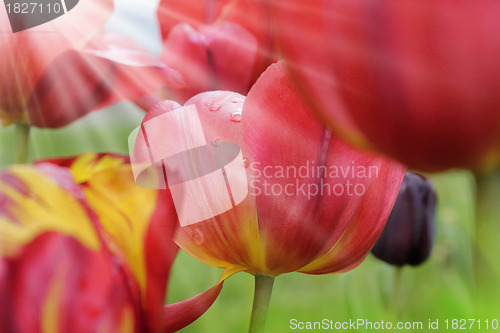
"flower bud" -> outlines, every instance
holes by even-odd
[[[407,172],[405,176],[398,196],[395,205],[387,222],[386,226],[379,239],[372,250],[372,253],[378,258],[390,264],[400,266],[407,264],[415,266],[420,264],[428,258],[431,252],[434,243],[435,225],[434,221],[435,215],[436,197],[434,189],[431,181],[417,174]]]

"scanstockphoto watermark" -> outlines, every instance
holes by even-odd
[[[379,331],[388,331],[392,330],[396,331],[409,330],[413,332],[424,330],[424,323],[419,321],[411,322],[393,322],[381,320],[379,321],[372,321],[365,319],[350,319],[347,321],[336,321],[326,318],[319,321],[300,321],[296,319],[291,319],[289,322],[289,328],[292,330],[327,330],[356,332]],[[433,329],[434,324],[429,320],[428,328]]]
[[[365,165],[357,165],[354,160],[349,164],[340,166],[332,165],[328,166],[322,165],[318,165],[313,161],[307,161],[301,165],[285,166],[278,166],[264,165],[259,162],[250,163],[249,182],[250,194],[256,196],[279,196],[283,195],[290,196],[305,196],[310,200],[317,196],[363,196],[367,190],[367,184],[379,177],[380,171],[380,166],[376,165],[369,166]]]

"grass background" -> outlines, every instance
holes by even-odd
[[[500,202],[498,198],[500,191],[500,180],[497,174],[476,177],[467,171],[451,171],[446,173],[431,175],[438,193],[437,232],[436,245],[430,260],[418,267],[404,267],[401,272],[399,299],[395,302],[394,289],[396,269],[370,256],[361,266],[351,272],[339,275],[311,276],[297,273],[287,274],[277,278],[270,307],[267,328],[268,333],[291,332],[289,321],[294,318],[300,321],[321,321],[324,317],[336,321],[355,320],[359,318],[373,321],[395,321],[398,312],[401,321],[421,321],[425,324],[422,332],[431,332],[427,327],[428,320],[441,319],[440,332],[445,332],[443,319],[500,319],[500,220]],[[144,113],[128,103],[120,103],[110,108],[91,114],[63,129],[52,130],[33,129],[31,137],[30,160],[60,156],[71,156],[90,151],[127,153],[127,139],[130,132],[139,125]],[[248,327],[253,291],[253,277],[245,273],[239,273],[226,281],[222,292],[215,304],[201,319],[186,328],[181,332],[245,332]],[[218,280],[221,270],[198,262],[181,251],[173,268],[167,299],[169,303],[179,301],[195,295],[214,285]],[[11,163],[15,148],[13,126],[0,129],[0,167]],[[482,329],[474,328],[468,332],[491,332],[500,331],[492,329],[486,330],[483,323]],[[400,330],[408,333],[413,330]]]

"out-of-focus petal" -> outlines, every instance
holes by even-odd
[[[402,266],[407,264],[415,266],[420,265],[428,259],[432,251],[434,245],[435,233],[435,213],[437,198],[432,181],[418,174],[408,172],[405,177],[396,202],[382,234],[372,250],[373,255],[391,265]]]
[[[198,93],[211,90],[228,90],[246,94],[263,71],[278,58],[277,49],[273,36],[273,26],[267,6],[260,0],[216,1],[188,1],[182,3],[170,0],[161,2],[159,12],[159,18],[165,42],[165,47],[162,57],[168,65],[182,72],[187,78],[187,88],[183,91],[177,92],[180,99],[184,101]]]
[[[183,86],[181,74],[167,67],[151,54],[144,50],[128,37],[112,32],[102,32],[82,50],[68,50],[55,59],[45,71],[36,84],[27,105],[28,114],[30,123],[38,127],[47,127],[52,128],[64,126],[92,111],[124,99],[135,99],[147,94],[157,92],[164,86],[179,88]]]
[[[183,76],[186,87],[175,92],[177,99],[182,102],[199,92],[206,91],[210,84],[210,77],[211,73],[206,44],[206,36],[185,23],[176,26],[171,30],[168,40],[166,40],[160,59],[172,68],[182,71]]]
[[[89,206],[98,216],[111,251],[125,262],[133,273],[141,289],[142,301],[147,318],[145,323],[152,332],[163,326],[163,313],[162,309],[170,268],[177,252],[177,247],[172,240],[178,221],[171,196],[168,191],[147,190],[140,187],[135,184],[127,157],[116,155],[88,153],[77,158],[66,160],[55,160],[51,162],[67,165],[76,181],[83,186],[83,191]]]
[[[497,18],[500,12],[500,3],[493,1],[470,2],[445,0],[417,2],[409,0],[371,3],[370,1],[283,0],[275,2],[274,12],[278,20],[278,32],[283,51],[299,86],[316,113],[335,131],[357,145],[378,150],[399,160],[413,168],[429,171],[437,171],[454,167],[478,168],[495,166],[499,163],[500,123],[499,109],[500,67],[497,60],[500,56],[500,45],[496,43],[499,26]],[[338,101],[336,94],[331,92],[338,92],[347,108],[343,110],[334,107]]]
[[[19,165],[4,172],[0,176],[0,231],[0,248],[3,256],[15,256],[23,246],[34,240],[37,236],[44,232],[52,231],[76,238],[80,243],[92,250],[98,250],[101,246],[95,230],[95,220],[89,217],[89,212],[83,202],[83,193],[75,184],[68,171],[49,165],[44,165],[37,168]]]
[[[26,101],[36,83],[52,61],[66,50],[82,48],[102,27],[111,14],[113,7],[113,0],[82,0],[71,10],[66,14],[46,24],[24,31],[12,33],[5,6],[0,6],[0,48],[2,52],[2,60],[0,64],[0,115],[4,124],[20,120],[26,121]]]
[[[105,243],[96,215],[86,204],[83,192],[73,179],[68,170],[46,163],[35,166],[18,165],[0,172],[0,288],[5,292],[0,299],[0,308],[7,309],[8,316],[0,319],[6,331],[25,332],[44,331],[57,332],[122,331],[126,332],[141,331],[142,321],[139,286],[129,269],[120,262]]]
[[[194,27],[197,27],[201,25],[213,23],[222,12],[224,6],[232,1],[232,0],[179,0],[161,0],[159,6],[157,15],[160,26],[163,39],[166,40],[173,27],[180,23],[186,23]]]
[[[245,103],[242,122],[245,145],[261,193],[256,198],[260,236],[264,247],[265,265],[272,275],[276,275],[297,270],[329,252],[332,247],[338,247],[352,255],[349,259],[354,260],[358,252],[362,255],[368,252],[381,231],[393,205],[405,171],[404,167],[390,160],[354,149],[333,136],[312,114],[296,93],[291,77],[287,75],[283,62],[269,67],[249,93]],[[358,237],[345,244],[352,229]],[[358,228],[353,226],[359,223],[363,233],[356,234]],[[370,215],[375,211],[377,215],[373,220]]]
[[[5,282],[7,291],[0,301],[8,308],[9,318],[6,326],[1,327],[7,331],[20,332],[94,332],[102,330],[113,332],[119,331],[132,332],[140,330],[140,311],[134,307],[134,299],[130,291],[137,288],[119,272],[118,267],[104,249],[97,251],[90,250],[73,238],[54,233],[44,233],[25,246],[17,256],[6,261],[6,269],[10,270]]]
[[[166,327],[165,331],[169,333],[177,331],[185,327],[193,322],[209,309],[209,307],[214,303],[223,287],[223,283],[226,279],[243,270],[240,268],[229,268],[224,271],[222,276],[218,283],[215,286],[200,294],[184,301],[183,301],[165,306]]]
[[[223,22],[217,26],[207,26],[201,29],[207,36],[207,51],[210,55],[211,65],[216,75],[216,86],[218,90],[229,90],[245,94],[251,85],[251,80],[253,76],[253,69],[256,61],[258,49],[258,41],[252,34],[238,24],[227,22]]]
[[[185,85],[179,89],[173,89],[179,101],[183,101],[201,92],[212,90],[229,90],[245,94],[252,82],[254,69],[258,53],[258,43],[254,36],[238,24],[223,21],[219,26],[205,25],[196,29],[185,23],[175,26],[171,31],[165,43],[163,52],[160,57],[169,67],[182,73]]]

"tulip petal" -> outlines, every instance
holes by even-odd
[[[378,4],[365,1],[279,0],[274,10],[279,22],[280,41],[296,80],[316,113],[335,131],[357,145],[378,150],[397,159],[413,168],[428,171],[438,171],[453,167],[474,168],[498,164],[500,117],[498,113],[500,99],[497,92],[500,88],[499,45],[491,41],[497,40],[499,3],[494,1],[471,2],[442,0],[426,2],[404,1],[390,1]],[[332,106],[338,103],[336,94],[331,92],[337,92],[348,109],[342,110]]]
[[[252,82],[254,65],[256,61],[258,45],[254,36],[238,24],[227,22],[223,22],[217,26],[205,25],[196,29],[185,23],[175,26],[171,31],[165,43],[163,52],[160,57],[168,66],[182,73],[186,88],[174,89],[180,100],[185,100],[199,93],[209,90],[230,90],[245,94]]]
[[[363,212],[374,210],[387,218],[393,205],[406,168],[394,162],[375,155],[364,153],[347,145],[334,136],[318,121],[314,118],[309,109],[299,98],[282,61],[266,70],[250,92],[245,103],[242,122],[244,139],[249,157],[255,172],[261,194],[256,197],[260,236],[263,244],[267,269],[275,275],[297,270],[330,251],[332,247],[342,244],[346,234],[352,227],[353,220],[359,221],[367,237],[381,232],[384,223],[374,223],[365,216],[356,216]],[[371,239],[360,237],[357,241],[349,243],[353,251],[368,252],[373,244]],[[343,244],[341,251],[346,251]]]
[[[324,36],[326,27],[320,18],[329,15],[325,20],[330,20],[336,17],[328,11],[328,4],[321,0],[314,0],[306,2],[293,0],[285,2],[275,1],[273,11],[276,15],[277,23],[277,32],[287,66],[293,74],[295,85],[299,88],[303,88],[300,82],[304,80],[304,85],[312,88],[305,90],[300,90],[311,109],[321,120],[326,122],[337,134],[364,147],[369,147],[370,143],[365,138],[345,108],[336,92],[337,88],[336,74],[331,65],[331,60],[328,55],[332,47],[332,43],[324,43]],[[335,121],[332,121],[321,112],[322,108],[327,108],[335,117]],[[294,21],[294,29],[290,28],[289,23]],[[357,50],[347,49],[353,53]],[[339,37],[339,43],[344,40]]]
[[[124,99],[135,99],[147,94],[156,92],[165,85],[176,88],[182,86],[180,74],[166,66],[147,52],[142,49],[127,37],[111,32],[102,32],[96,37],[82,50],[69,50],[61,54],[46,70],[36,84],[27,105],[30,123],[38,127],[45,127],[54,128],[64,126],[92,111]]]
[[[177,247],[172,240],[177,224],[177,217],[170,193],[166,191],[154,191],[143,189],[135,184],[128,158],[117,155],[89,153],[72,159],[50,161],[61,165],[65,165],[69,167],[72,174],[78,183],[83,185],[83,191],[90,207],[98,216],[111,251],[124,260],[133,272],[143,294],[143,306],[148,309],[146,323],[151,329],[163,326],[163,318],[162,307],[166,290],[166,283],[170,269],[176,255]]]
[[[8,289],[7,294],[3,294],[0,303],[8,304],[10,316],[8,326],[14,332],[32,332],[36,331],[49,332],[88,332],[101,330],[118,331],[127,321],[128,331],[137,331],[140,324],[139,312],[134,309],[134,301],[131,297],[130,288],[135,288],[117,270],[117,266],[104,251],[97,252],[90,250],[74,239],[53,233],[44,233],[23,248],[17,257],[8,261],[6,265],[9,272],[5,285]],[[36,271],[36,279],[33,278]]]
[[[5,6],[0,6],[0,47],[3,57],[0,63],[0,79],[3,83],[0,87],[0,116],[4,125],[19,120],[26,121],[26,101],[36,83],[49,65],[56,57],[65,51],[72,49],[80,49],[99,31],[111,14],[113,7],[113,0],[86,0],[81,2],[66,14],[46,24],[24,31],[13,34],[10,28]]]
[[[210,0],[192,0],[188,1],[182,0],[161,0],[159,6],[157,15],[163,39],[166,40],[173,27],[180,23],[186,23],[195,28],[201,26],[200,25],[213,23],[221,13],[225,5],[231,2],[233,0],[218,0],[214,1]]]
[[[249,195],[245,200],[234,208],[214,218],[178,229],[174,241],[187,252],[201,261],[219,267],[246,267],[248,271],[257,271],[262,265],[261,248],[256,220],[255,199]],[[202,123],[205,137],[203,139],[208,143],[220,140],[222,142],[232,142],[243,148],[243,142],[240,123],[232,120],[234,114],[241,114],[245,97],[234,92],[220,91],[199,94],[188,101],[185,106],[192,105],[196,107],[201,124]],[[179,105],[165,102],[148,112],[143,123],[163,114],[179,108]],[[165,138],[166,132],[154,140],[170,140]]]
[[[176,26],[171,30],[169,37],[165,42],[163,51],[159,58],[170,67],[182,72],[185,84],[185,88],[175,92],[177,99],[184,101],[199,92],[206,91],[210,84],[210,76],[211,74],[206,45],[205,36],[187,24],[183,23]]]
[[[186,90],[176,92],[180,100],[184,100],[204,91],[211,90],[230,90],[246,94],[253,84],[268,65],[277,60],[278,56],[273,37],[273,28],[268,9],[263,2],[252,0],[224,1],[189,1],[181,3],[171,1],[162,1],[158,14],[165,42],[162,58],[167,64],[185,74],[187,85]]]
[[[42,331],[59,332],[119,331],[139,331],[142,324],[140,304],[139,287],[132,274],[109,250],[103,241],[95,214],[88,208],[81,190],[74,182],[68,170],[46,163],[35,166],[20,165],[8,168],[0,173],[0,262],[0,289],[5,292],[0,300],[0,308],[6,308],[9,316],[0,320],[7,331],[26,332]]]
[[[229,90],[245,94],[252,84],[253,72],[252,70],[255,66],[258,48],[258,41],[252,34],[238,24],[227,22],[223,22],[215,27],[207,27],[201,30],[207,35],[207,51],[211,56],[213,70],[216,74],[216,87],[220,90]]]
[[[74,183],[69,172],[50,165],[44,165],[37,169],[30,166],[17,166],[0,173],[0,231],[0,249],[3,256],[11,257],[16,255],[22,247],[30,242],[41,233],[49,231],[55,231],[75,238],[86,247],[92,250],[97,250],[101,247],[99,239],[94,227],[94,221],[89,216],[89,212],[83,201],[83,193]],[[57,174],[57,178],[50,178]]]
[[[215,286],[200,294],[189,299],[176,303],[165,306],[166,327],[165,332],[175,332],[187,326],[193,322],[206,312],[210,306],[214,303],[222,289],[224,281],[231,276],[243,270],[242,268],[229,268],[224,271],[220,280]]]
[[[397,165],[393,165],[385,168],[385,169],[376,180],[367,186],[367,190],[353,218],[339,240],[328,253],[300,269],[301,272],[312,274],[323,274],[335,272],[338,273],[347,271],[355,268],[362,262],[376,242],[382,232],[395,203],[399,189],[403,179],[401,172],[403,169],[403,177],[405,169]]]

